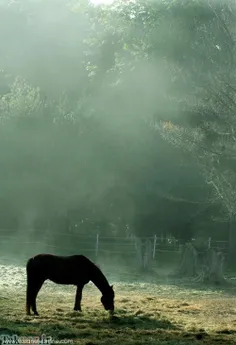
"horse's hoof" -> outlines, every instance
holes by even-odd
[[[74,311],[78,312],[76,311],[82,312],[81,308],[74,308]]]
[[[36,316],[39,316],[38,312],[34,312],[35,317]]]
[[[119,321],[120,320],[119,317],[118,317],[114,315],[112,315],[111,317],[110,315],[110,320],[113,321]]]

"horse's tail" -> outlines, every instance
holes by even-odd
[[[26,292],[26,314],[29,315],[30,315],[30,310],[32,301],[31,300],[32,280],[33,270],[32,271],[33,260],[35,259],[31,258],[27,261],[26,266],[27,283]]]

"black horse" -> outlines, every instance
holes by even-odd
[[[34,315],[39,315],[36,306],[36,297],[44,282],[48,279],[57,284],[76,285],[77,289],[75,298],[74,311],[81,311],[82,288],[91,280],[102,293],[101,301],[105,309],[113,313],[114,311],[114,299],[115,295],[113,290],[113,286],[110,286],[106,278],[99,268],[91,261],[86,257],[82,255],[64,256],[58,256],[51,254],[40,254],[28,259],[26,266],[27,280],[26,303],[26,314],[29,315],[31,307]]]

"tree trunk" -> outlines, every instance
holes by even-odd
[[[144,268],[146,271],[150,270],[150,267],[152,259],[152,244],[150,240],[148,239],[145,244],[144,247],[144,251],[143,264]]]
[[[220,252],[216,252],[214,249],[210,248],[209,250],[208,248],[205,258],[205,264],[202,271],[201,271],[199,275],[196,279],[196,281],[206,282],[214,284],[221,284],[226,282],[225,279],[223,272],[223,268],[224,258],[222,253]]]
[[[197,252],[193,245],[190,243],[184,244],[186,245],[181,246],[181,264],[179,269],[178,274],[179,275],[187,277],[191,277],[196,276],[197,272],[198,263]]]
[[[150,269],[150,265],[152,260],[152,244],[150,240],[146,240],[144,244],[140,238],[135,238],[135,246],[137,258],[137,264],[138,268],[142,270],[142,271],[146,271]]]
[[[136,237],[135,240],[135,245],[137,265],[139,269],[143,269],[143,251],[141,239]]]
[[[235,263],[235,257],[236,239],[236,223],[235,216],[231,216],[228,225],[228,260],[229,264]]]
[[[191,278],[193,281],[198,282],[217,284],[221,284],[226,282],[223,272],[223,268],[224,258],[222,253],[215,250],[211,248],[206,249],[199,252],[197,250],[190,242],[182,246],[181,253],[181,264],[179,269],[177,273],[178,276]],[[201,260],[199,259],[201,254]]]

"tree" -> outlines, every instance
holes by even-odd
[[[222,3],[210,3],[205,5],[209,15],[208,22],[202,23],[199,18],[195,30],[197,34],[195,39],[192,43],[193,51],[202,52],[197,57],[202,62],[203,53],[208,62],[207,72],[204,77],[198,75],[198,69],[194,65],[196,57],[193,59],[186,73],[192,79],[194,75],[198,77],[194,84],[194,90],[192,101],[187,100],[183,100],[182,105],[182,111],[188,111],[189,119],[188,124],[177,124],[170,122],[163,122],[158,128],[164,137],[175,145],[187,151],[191,152],[198,161],[200,167],[207,184],[210,186],[215,194],[215,200],[222,203],[228,216],[230,227],[229,234],[230,252],[233,253],[236,242],[236,232],[232,225],[235,218],[235,210],[236,194],[234,190],[236,176],[234,171],[235,165],[235,138],[234,134],[236,126],[234,113],[235,111],[235,87],[234,89],[235,77],[234,71],[235,63],[235,46],[234,31],[236,8],[232,2]]]
[[[3,92],[0,101],[2,123],[0,140],[6,151],[1,153],[1,162],[6,170],[2,172],[2,196],[6,204],[11,203],[22,227],[42,226],[56,229],[87,220],[72,230],[77,232],[94,231],[99,226],[101,232],[108,234],[113,224],[120,229],[117,233],[124,234],[128,228],[140,236],[151,235],[157,232],[172,232],[188,240],[194,232],[187,223],[206,205],[212,202],[212,198],[193,158],[172,146],[154,131],[157,120],[165,120],[165,126],[170,127],[175,119],[181,125],[183,107],[187,114],[186,100],[200,94],[199,87],[207,69],[215,70],[210,60],[203,64],[201,54],[205,53],[203,42],[197,60],[195,50],[206,25],[211,33],[217,28],[216,16],[209,6],[185,1],[180,3],[167,1],[157,3],[116,1],[110,8],[94,7],[84,2],[59,2],[56,7],[52,1],[41,0],[37,2],[27,1],[23,4],[18,1],[4,7],[4,18],[0,25],[8,34],[8,40],[4,41],[3,53],[0,58],[0,66],[12,75],[13,80],[17,77],[16,82]],[[24,44],[19,58],[16,40],[24,36]],[[203,73],[199,76],[195,64],[201,62]],[[188,61],[186,75],[182,72]],[[191,43],[196,38],[197,43],[192,48]],[[219,51],[211,45],[211,52]]]

